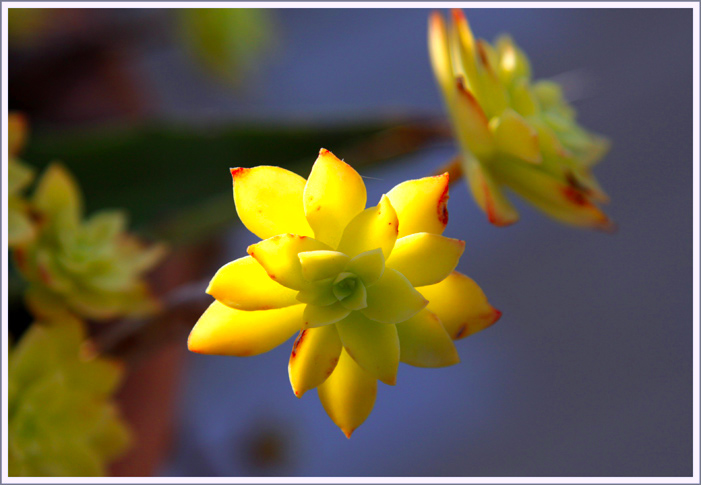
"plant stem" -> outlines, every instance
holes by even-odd
[[[456,156],[449,162],[443,165],[432,174],[435,175],[441,175],[444,173],[448,172],[449,176],[449,185],[452,185],[458,181],[462,180],[463,172],[462,166],[460,162],[460,157]]]

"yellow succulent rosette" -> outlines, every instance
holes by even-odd
[[[248,255],[224,266],[217,272],[206,291],[216,299],[200,318],[188,338],[189,350],[206,354],[250,356],[268,352],[299,332],[289,360],[289,377],[296,397],[315,387],[326,412],[348,437],[369,416],[375,401],[378,380],[394,386],[399,362],[421,367],[443,367],[460,361],[452,340],[464,337],[492,325],[500,316],[474,281],[454,270],[463,251],[465,242],[441,236],[447,224],[448,174],[403,182],[384,195],[376,206],[366,208],[366,188],[359,173],[323,148],[307,179],[276,166],[231,169],[236,210],[244,225],[263,240],[248,247]]]
[[[588,132],[577,123],[575,110],[565,101],[559,84],[545,80],[532,82],[530,65],[526,56],[508,36],[500,37],[494,46],[483,40],[474,38],[466,18],[461,10],[454,9],[450,29],[437,11],[429,19],[429,51],[433,70],[445,101],[460,150],[459,160],[474,199],[493,224],[503,226],[518,221],[519,214],[505,195],[504,188],[509,189],[555,220],[575,226],[605,230],[612,230],[614,225],[596,204],[609,201],[590,169],[608,152],[609,142],[605,138]]]

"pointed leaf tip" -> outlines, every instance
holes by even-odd
[[[230,172],[232,176],[233,179],[235,180],[243,175],[248,171],[251,170],[247,168],[238,167],[234,168],[230,168]]]

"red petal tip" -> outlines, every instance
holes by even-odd
[[[244,168],[238,167],[236,168],[231,168],[230,170],[232,177],[234,180],[238,177],[242,176],[245,172],[249,170],[248,168]]]
[[[451,10],[451,13],[455,22],[467,20],[464,13],[461,9],[455,8]]]

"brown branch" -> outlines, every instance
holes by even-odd
[[[436,170],[432,175],[440,175],[448,171],[449,177],[449,185],[452,185],[457,182],[462,180],[463,173],[462,165],[460,161],[460,156],[458,155],[449,162],[443,165]]]
[[[187,334],[202,313],[211,302],[211,298],[205,291],[208,281],[199,281],[192,283],[186,284],[172,291],[162,300],[163,310],[153,317],[140,319],[126,319],[113,323],[109,328],[95,336],[95,344],[100,352],[129,361],[135,361],[147,354],[156,347],[177,339],[184,339]]]

